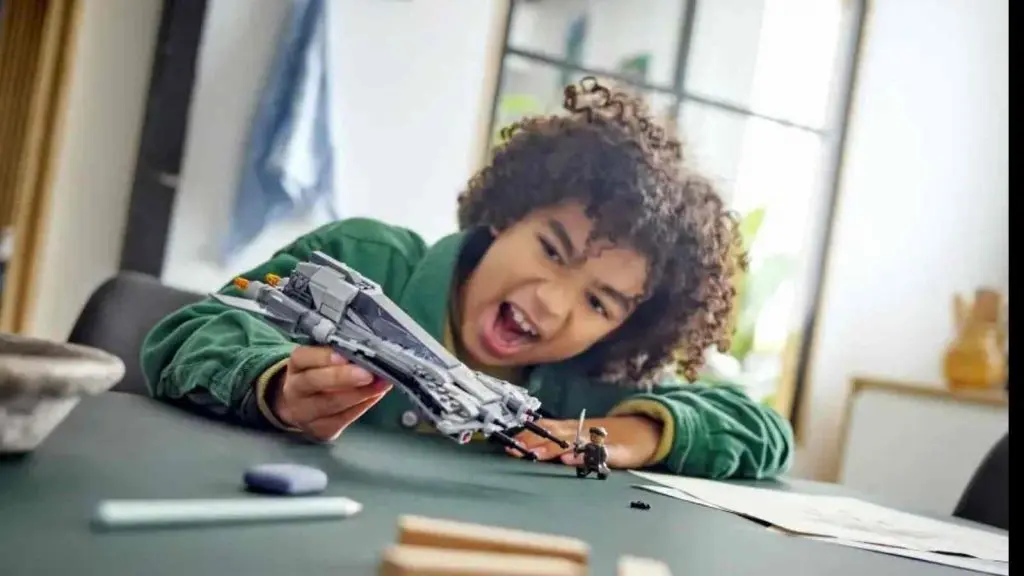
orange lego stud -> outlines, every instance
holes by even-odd
[[[238,277],[234,279],[234,285],[239,289],[243,291],[247,289],[249,282],[246,278]]]
[[[272,286],[276,287],[280,281],[280,277],[271,273],[266,274],[264,279],[266,283]]]

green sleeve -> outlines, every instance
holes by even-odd
[[[236,419],[251,425],[268,426],[268,421],[258,408],[254,384],[265,371],[286,359],[296,344],[277,329],[249,313],[228,308],[209,297],[172,313],[163,319],[149,332],[141,347],[141,366],[151,393],[154,397],[188,405],[227,419]],[[302,237],[275,253],[271,259],[240,275],[248,279],[261,279],[268,273],[286,277],[298,262],[308,258],[313,251],[321,251],[348,264],[379,284],[386,294],[394,294],[405,285],[417,260],[421,258],[426,248],[422,240],[412,232],[367,219],[349,219],[330,224]],[[231,282],[219,290],[225,294],[240,295],[239,291]]]
[[[663,442],[651,464],[675,474],[716,479],[763,479],[781,475],[791,467],[794,441],[791,424],[770,407],[755,402],[739,388],[731,385],[694,383],[658,386],[653,391],[632,396],[614,408],[609,415],[641,414],[658,419],[663,423]]]

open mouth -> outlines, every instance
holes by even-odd
[[[539,332],[523,311],[513,304],[508,302],[503,302],[498,308],[494,320],[484,334],[484,343],[492,354],[501,357],[509,356],[517,353],[527,346],[536,342],[540,339]]]

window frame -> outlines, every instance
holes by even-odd
[[[836,110],[833,125],[819,128],[758,112],[737,104],[685,90],[698,6],[702,0],[685,0],[676,53],[676,65],[671,87],[636,81],[614,71],[579,65],[554,56],[510,45],[509,41],[517,7],[523,0],[509,0],[497,60],[497,72],[492,94],[483,153],[486,158],[492,147],[508,56],[555,68],[558,72],[597,76],[615,81],[647,93],[662,94],[672,98],[672,118],[678,120],[684,103],[690,102],[749,118],[757,118],[783,126],[813,133],[821,139],[827,153],[821,213],[812,226],[816,241],[809,242],[811,268],[807,299],[804,306],[802,328],[797,331],[799,341],[795,369],[787,377],[793,382],[780,382],[779,391],[789,397],[781,399],[783,415],[789,418],[800,440],[799,427],[803,397],[807,394],[810,365],[821,303],[825,272],[831,244],[850,114],[863,40],[868,0],[851,0],[852,19],[849,26],[842,31],[843,59],[839,62]]]

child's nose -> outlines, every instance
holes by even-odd
[[[546,282],[537,287],[538,315],[537,321],[545,325],[540,328],[549,328],[553,324],[560,323],[569,313],[571,309],[571,302],[570,289],[557,282]]]

